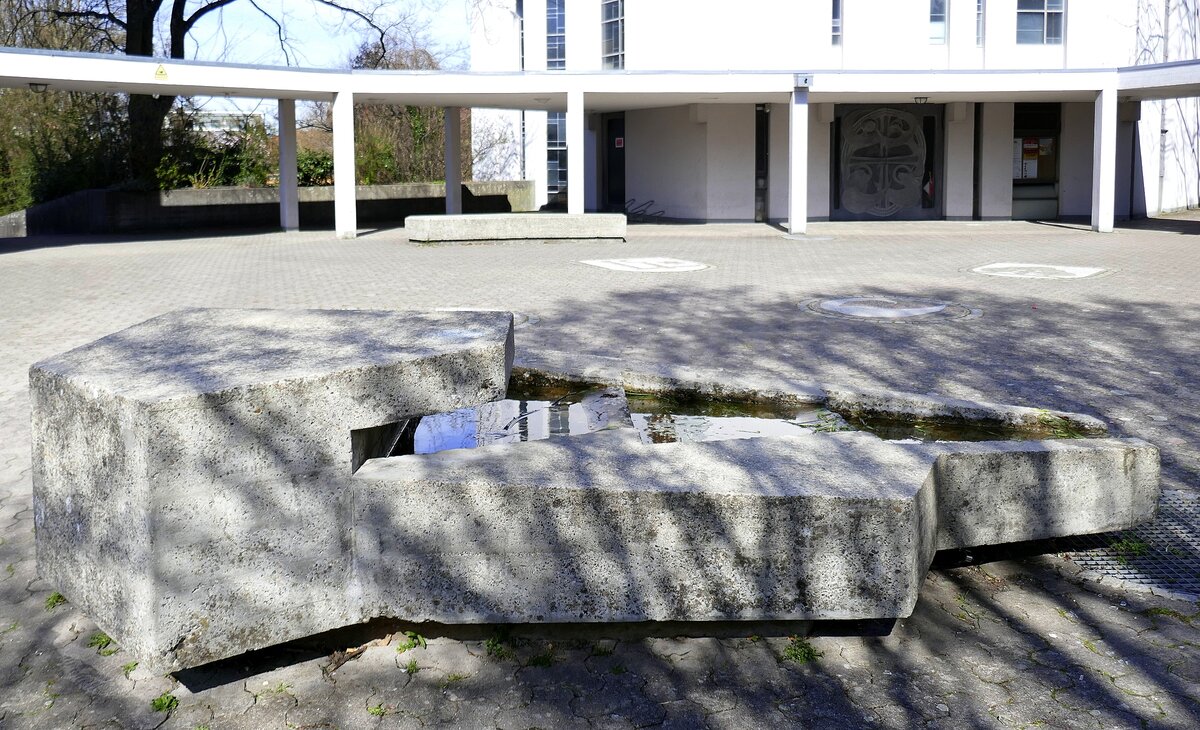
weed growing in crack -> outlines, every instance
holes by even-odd
[[[819,651],[806,640],[796,636],[791,636],[787,647],[783,651],[783,658],[789,661],[801,664],[811,662],[823,656],[823,652]]]
[[[168,692],[164,692],[163,694],[151,700],[151,708],[156,712],[169,713],[178,707],[178,700],[175,696]]]
[[[469,675],[458,673],[448,673],[439,685],[441,689],[446,689],[451,685],[466,679]]]
[[[125,678],[129,678],[130,674],[136,669],[138,665],[138,661],[132,661],[125,664],[123,664],[121,668]]]
[[[1149,553],[1149,545],[1135,535],[1128,533],[1121,533],[1121,539],[1110,542],[1109,547],[1113,552],[1117,561],[1123,565],[1128,565],[1130,558],[1145,556]]]
[[[427,640],[421,635],[414,631],[405,631],[404,634],[408,639],[398,644],[396,650],[398,654],[419,647],[423,649],[427,648]]]
[[[392,710],[381,703],[380,704],[369,706],[367,710],[368,714],[377,717],[382,717],[390,714]]]
[[[544,652],[530,657],[526,663],[526,666],[543,667],[550,667],[555,663],[556,659],[553,645],[549,645]]]
[[[410,659],[408,663],[405,666],[403,670],[410,675],[414,675],[418,673],[420,669],[415,659]]]
[[[1192,624],[1193,618],[1173,609],[1162,607],[1151,607],[1144,610],[1142,613],[1148,616],[1165,616],[1173,618],[1185,624]]]
[[[51,611],[63,604],[67,603],[67,599],[59,592],[55,591],[48,596],[45,602],[45,611]]]
[[[494,635],[486,640],[484,644],[486,654],[490,657],[497,660],[509,660],[513,658],[514,654],[511,648],[506,645],[503,638],[499,635]]]
[[[119,651],[119,647],[114,644],[112,639],[105,633],[101,631],[96,631],[89,639],[87,646],[90,648],[96,648],[99,655],[104,656],[110,656]]]

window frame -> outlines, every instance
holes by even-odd
[[[1066,17],[1067,0],[1018,0],[1017,5],[1016,41],[1017,45],[1063,45],[1065,41]],[[1041,29],[1030,27],[1022,28],[1023,20],[1035,20]],[[1053,36],[1051,26],[1057,26],[1057,34]]]
[[[945,45],[948,40],[948,27],[949,5],[948,0],[929,0],[929,15],[930,31],[929,44],[934,45]],[[940,4],[940,12],[936,11]]]
[[[609,70],[623,70],[625,66],[624,0],[601,0],[601,60],[602,68]],[[615,39],[615,50],[608,47],[608,37],[611,30]],[[608,17],[609,8],[616,8],[612,17]]]
[[[836,46],[841,46],[843,38],[843,23],[842,0],[832,0],[831,19],[831,45]]]

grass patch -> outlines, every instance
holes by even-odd
[[[514,658],[514,654],[511,648],[505,642],[504,638],[499,635],[494,635],[486,640],[484,645],[487,656],[497,660],[510,660]]]
[[[408,663],[405,666],[403,670],[410,675],[414,675],[418,673],[420,669],[415,659],[410,659]]]
[[[96,648],[99,655],[104,656],[110,656],[119,651],[119,648],[107,634],[101,631],[96,631],[89,639],[87,646],[90,648]]]
[[[67,599],[59,592],[55,591],[48,596],[45,602],[45,611],[51,611],[61,605],[67,603]]]
[[[823,652],[819,651],[806,640],[796,636],[790,637],[788,646],[783,651],[783,659],[800,664],[812,662],[823,656]]]
[[[136,669],[138,665],[138,661],[132,661],[125,664],[123,664],[121,668],[125,678],[129,678],[130,674]]]
[[[452,685],[465,679],[470,675],[458,673],[448,673],[439,685],[443,690]]]
[[[1116,560],[1123,565],[1128,565],[1131,558],[1141,557],[1149,554],[1150,548],[1148,544],[1135,535],[1128,533],[1122,533],[1121,538],[1110,542],[1109,549],[1113,551]]]
[[[421,635],[414,631],[405,631],[404,633],[406,640],[398,644],[396,649],[397,653],[403,653],[407,651],[418,647],[423,649],[427,648],[427,640]]]
[[[168,692],[164,692],[163,694],[151,700],[151,708],[156,712],[169,713],[178,707],[179,702],[175,696]]]
[[[377,717],[382,717],[390,714],[391,710],[381,703],[376,705],[370,706],[367,709],[368,714]]]
[[[555,663],[556,659],[554,652],[554,647],[551,645],[542,653],[531,656],[526,663],[526,666],[541,667],[550,667]]]
[[[1176,610],[1162,607],[1152,607],[1144,610],[1142,613],[1147,616],[1165,616],[1173,618],[1188,625],[1192,625],[1192,617],[1184,614]]]

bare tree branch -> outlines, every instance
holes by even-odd
[[[332,0],[312,0],[315,2],[340,11],[358,18],[363,21],[374,31],[378,34],[378,42],[385,54],[387,50],[387,35],[388,29],[380,25],[372,15]]]
[[[283,26],[273,15],[265,10],[258,4],[257,0],[249,0],[250,4],[264,16],[273,23],[276,29],[277,37],[281,51],[284,55],[285,63],[290,66],[294,64],[291,56],[288,43]]]

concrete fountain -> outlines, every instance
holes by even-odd
[[[162,315],[31,367],[35,524],[39,572],[145,666],[165,671],[186,668],[377,617],[456,623],[895,619],[911,614],[935,551],[1124,529],[1153,518],[1159,493],[1157,449],[1142,440],[1104,437],[1105,424],[1085,415],[899,393],[874,392],[697,370],[632,371],[563,354],[531,354],[514,370],[512,316],[497,312],[302,311],[190,309]],[[784,435],[654,443],[618,427],[592,413],[593,433],[513,445],[391,456],[413,419],[502,399],[511,380],[587,381],[614,390],[821,408],[851,421],[862,416],[986,423],[1031,433],[1031,439],[969,442],[885,440],[869,432],[812,427]],[[1047,424],[1085,438],[1044,439]]]

